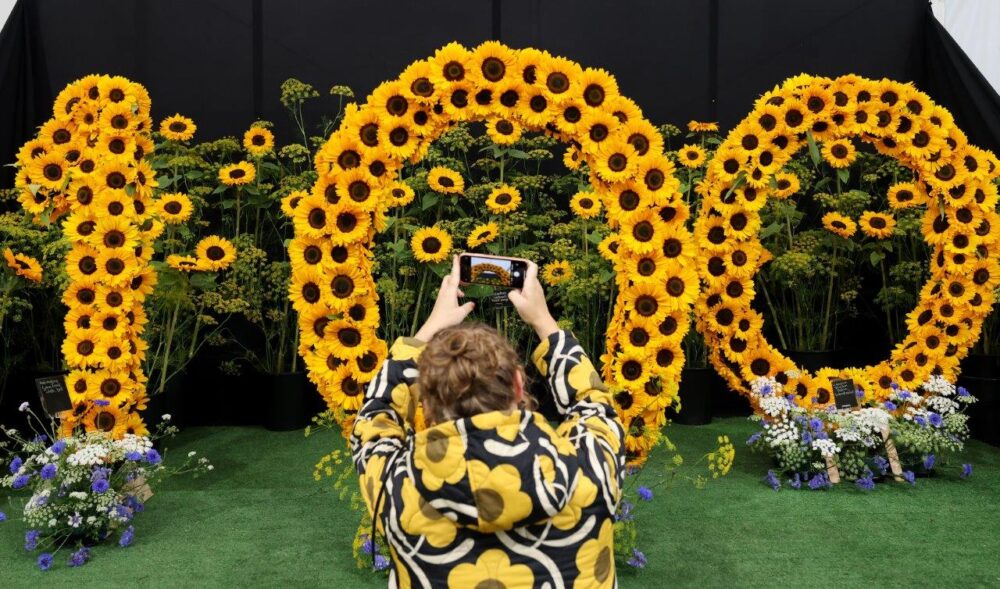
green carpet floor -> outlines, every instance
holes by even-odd
[[[712,448],[717,434],[729,433],[738,447],[733,473],[701,490],[682,485],[659,495],[643,514],[640,538],[650,563],[643,572],[621,571],[620,587],[1000,587],[1000,450],[972,442],[965,457],[977,467],[974,476],[965,482],[950,474],[918,480],[918,486],[887,484],[867,493],[848,485],[826,492],[773,491],[760,481],[768,462],[742,445],[751,428],[743,419],[726,419],[701,427],[671,426],[670,436],[689,460]],[[65,554],[51,572],[39,572],[22,548],[24,530],[16,518],[0,524],[0,587],[257,587],[310,586],[363,588],[385,587],[385,580],[357,569],[349,552],[357,518],[327,487],[312,480],[312,467],[318,457],[343,442],[330,431],[304,439],[302,432],[274,433],[248,428],[195,428],[182,433],[170,446],[168,460],[194,450],[211,458],[217,469],[205,479],[176,479],[163,486],[137,521],[136,543],[126,550],[113,546],[95,548],[92,561],[80,570],[65,567]],[[649,468],[662,467],[663,455],[652,459]],[[0,510],[14,511],[5,499]]]

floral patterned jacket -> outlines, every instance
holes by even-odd
[[[361,490],[370,512],[378,501],[378,532],[387,539],[393,562],[389,587],[508,588],[546,588],[617,587],[613,542],[613,521],[624,473],[623,428],[611,405],[611,397],[581,346],[569,332],[560,330],[539,345],[532,359],[546,380],[564,420],[555,430],[540,414],[528,411],[492,412],[439,424],[415,434],[411,428],[418,398],[416,361],[424,342],[402,337],[393,344],[389,357],[368,390],[351,435],[353,457],[361,478]]]

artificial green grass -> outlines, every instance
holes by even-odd
[[[963,459],[976,465],[975,475],[963,482],[951,468],[943,475],[917,480],[917,486],[885,484],[868,493],[847,484],[828,491],[773,491],[760,480],[769,465],[764,457],[751,454],[742,443],[752,428],[741,418],[732,418],[701,427],[671,426],[668,433],[689,462],[715,446],[715,436],[725,432],[738,446],[733,473],[701,490],[683,484],[642,506],[640,540],[650,563],[643,572],[619,571],[620,587],[883,587],[1000,586],[1000,450],[977,442],[971,443]],[[130,549],[107,546],[94,548],[92,561],[79,570],[64,566],[69,553],[61,553],[52,571],[41,573],[22,549],[24,529],[16,517],[0,524],[0,587],[254,587],[313,586],[363,588],[385,587],[385,579],[355,568],[350,546],[358,520],[353,512],[328,487],[312,480],[312,466],[320,456],[344,443],[330,431],[304,438],[301,432],[274,433],[252,428],[194,428],[184,432],[169,445],[168,462],[194,450],[211,458],[216,468],[208,477],[176,479],[162,486],[136,521],[136,542]],[[663,467],[663,452],[652,457],[648,468]],[[11,505],[1,508],[13,517]]]

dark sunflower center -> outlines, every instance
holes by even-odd
[[[667,281],[666,288],[669,295],[676,297],[681,296],[685,290],[685,284],[682,279],[676,277],[672,277]]]
[[[882,229],[888,226],[884,218],[878,217],[874,217],[869,221],[872,228],[878,229]]]
[[[589,198],[582,198],[578,201],[578,205],[583,209],[591,209],[594,205],[594,201]]]
[[[503,61],[494,57],[488,57],[483,62],[481,66],[481,70],[485,78],[490,81],[493,82],[499,81],[505,75],[506,67]]]
[[[97,271],[97,266],[96,262],[94,258],[90,256],[87,256],[80,259],[78,266],[79,270],[85,275],[90,275]]]
[[[510,121],[506,120],[501,120],[496,123],[495,128],[497,131],[503,135],[510,135],[514,133],[514,125]]]
[[[179,201],[168,201],[164,206],[164,210],[171,215],[175,215],[180,214],[183,208],[182,205]]]
[[[682,249],[682,245],[679,239],[675,238],[667,238],[664,242],[662,250],[665,256],[669,258],[674,258],[680,255]]]
[[[533,112],[538,113],[545,111],[548,105],[547,100],[544,96],[536,95],[531,98],[529,102],[529,106]]]
[[[512,202],[513,198],[511,194],[505,193],[501,193],[496,197],[495,202],[500,205],[506,205]]]
[[[551,72],[546,79],[546,85],[549,91],[555,94],[560,94],[568,90],[569,86],[569,79],[567,75],[561,72]]]
[[[104,242],[105,246],[111,248],[118,248],[125,244],[125,237],[124,233],[118,230],[112,230],[105,233]]]
[[[213,261],[217,261],[222,260],[225,256],[225,251],[222,247],[217,245],[209,246],[206,251],[206,255],[209,259]]]
[[[648,221],[641,221],[635,225],[632,232],[633,236],[637,241],[644,242],[651,240],[655,233],[655,230],[652,224]]]
[[[341,344],[347,347],[355,347],[360,344],[362,340],[360,332],[356,328],[348,327],[339,330],[337,335]]]
[[[627,167],[628,159],[624,154],[616,153],[608,157],[607,164],[609,169],[615,172],[621,172]]]
[[[708,240],[713,244],[718,245],[724,242],[726,238],[724,228],[717,226],[708,230],[707,236]]]
[[[351,295],[354,291],[354,281],[348,276],[341,275],[334,278],[331,283],[331,289],[334,295],[339,298],[345,298]]]
[[[378,143],[378,126],[374,123],[367,123],[360,128],[359,136],[363,144],[370,147],[376,146]]]
[[[326,223],[326,214],[324,210],[319,208],[314,208],[309,213],[307,217],[310,226],[314,229],[319,229],[324,227]]]
[[[168,128],[171,132],[178,133],[182,133],[187,129],[187,125],[183,122],[179,121],[175,121],[170,124]]]
[[[339,230],[346,233],[354,230],[358,223],[358,219],[353,214],[347,213],[341,213],[337,218],[336,226]]]
[[[395,146],[401,146],[406,144],[409,138],[409,135],[406,129],[402,127],[397,127],[390,132],[389,139],[391,143]]]
[[[64,144],[70,141],[72,137],[69,131],[65,129],[58,129],[52,135],[54,143],[59,144]]]
[[[649,295],[642,295],[636,298],[635,305],[636,311],[642,316],[648,317],[654,315],[657,311],[659,306],[657,300],[653,297]]]
[[[657,190],[662,187],[665,180],[665,175],[660,169],[652,169],[647,172],[644,179],[646,186],[651,190]]]
[[[360,181],[355,181],[350,184],[348,190],[351,199],[357,202],[363,202],[368,199],[370,193],[370,189],[367,183]]]
[[[422,249],[426,252],[432,254],[439,252],[442,246],[441,241],[436,237],[428,237],[423,240],[422,245]]]
[[[514,90],[507,90],[502,93],[499,100],[502,105],[508,108],[511,108],[515,106],[519,100],[519,94]]]
[[[582,117],[582,114],[577,106],[569,106],[564,110],[563,114],[563,118],[569,123],[574,124],[580,121]]]
[[[841,144],[836,144],[831,148],[831,152],[834,157],[838,159],[843,159],[847,157],[848,153],[848,149],[845,145]]]
[[[604,102],[605,98],[605,90],[598,84],[592,83],[585,88],[583,96],[585,101],[588,105],[593,107],[598,106]]]
[[[641,363],[635,360],[628,360],[622,364],[622,375],[629,380],[637,380],[643,375],[643,368]]]
[[[451,101],[452,105],[458,108],[465,108],[468,104],[468,95],[467,91],[463,90],[456,90],[451,97]]]
[[[76,345],[77,352],[81,355],[86,356],[91,354],[94,352],[95,346],[93,342],[89,340],[83,340]]]
[[[117,275],[124,271],[125,267],[124,261],[118,258],[111,258],[106,261],[105,268],[108,273],[112,275]]]
[[[748,219],[744,213],[735,213],[730,219],[730,224],[732,228],[738,231],[742,230],[746,227],[748,223]]]

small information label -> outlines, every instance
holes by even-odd
[[[72,410],[72,404],[65,383],[65,377],[61,375],[55,376],[48,376],[35,379],[35,385],[44,410],[48,415],[54,417],[64,411]]]
[[[852,379],[832,379],[831,381],[836,407],[839,409],[854,409],[859,407],[859,403],[856,391],[856,386]]]
[[[487,309],[500,309],[513,307],[508,297],[508,291],[504,290],[499,290],[482,298],[483,306]]]

